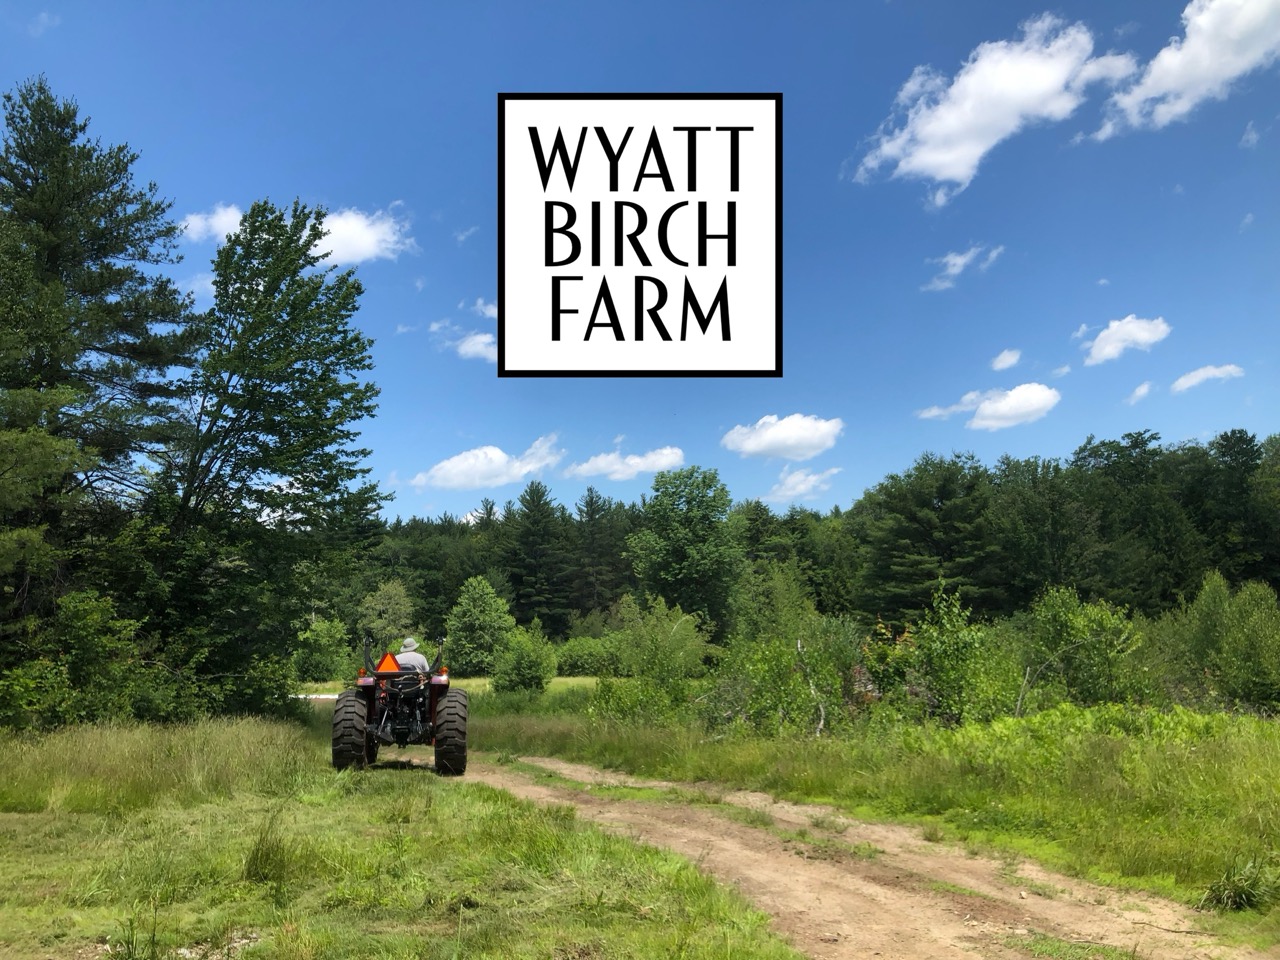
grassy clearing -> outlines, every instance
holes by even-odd
[[[477,696],[473,743],[480,749],[555,755],[640,775],[687,782],[709,781],[796,800],[830,803],[860,815],[933,822],[930,835],[1032,856],[1057,868],[1111,884],[1151,890],[1197,906],[1236,905],[1242,897],[1256,909],[1241,921],[1258,943],[1280,943],[1280,911],[1274,898],[1280,843],[1280,727],[1257,718],[1109,708],[1060,708],[1028,718],[946,729],[887,724],[867,727],[844,739],[769,740],[753,737],[709,738],[696,729],[601,724],[571,710],[566,698],[549,697],[537,712],[501,712]]]
[[[6,772],[0,807],[0,951],[9,960],[70,956],[86,944],[111,942],[114,955],[176,960],[181,949],[216,957],[231,943],[245,960],[336,960],[340,958],[567,957],[692,957],[797,958],[768,932],[765,918],[681,859],[578,823],[568,807],[542,808],[466,780],[443,780],[421,767],[335,772],[328,767],[327,717],[322,707],[313,730],[254,721],[219,721],[169,728],[123,727],[70,730],[38,739],[0,739],[0,761]]]

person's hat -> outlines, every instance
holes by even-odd
[[[409,637],[404,640],[401,647],[401,652],[411,652],[416,650],[418,645],[416,640],[412,637]]]

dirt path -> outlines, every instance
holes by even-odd
[[[1028,958],[1030,938],[1040,934],[1080,944],[1107,945],[1148,960],[1253,960],[1262,954],[1218,945],[1210,935],[1197,932],[1194,912],[1167,901],[1108,889],[1047,873],[1038,867],[971,856],[951,844],[926,842],[918,828],[866,823],[847,818],[831,808],[775,801],[767,795],[633,778],[555,759],[521,758],[552,777],[473,759],[465,776],[534,801],[573,805],[581,818],[688,857],[713,876],[732,885],[774,919],[774,929],[806,955],[823,960],[876,957],[892,960],[949,960],[953,958]],[[669,791],[653,800],[619,799],[600,787],[646,786]]]

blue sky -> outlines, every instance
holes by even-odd
[[[218,239],[256,198],[328,207],[335,260],[355,266],[367,290],[357,324],[373,338],[381,410],[364,434],[373,479],[396,494],[389,515],[463,515],[488,496],[502,505],[536,477],[570,508],[589,484],[615,498],[639,501],[657,468],[715,467],[736,499],[760,498],[774,506],[846,507],[887,474],[905,469],[922,453],[1067,457],[1086,438],[1152,428],[1167,442],[1204,439],[1237,426],[1266,437],[1280,428],[1280,0],[1025,3],[871,0],[860,3],[487,3],[360,6],[348,3],[95,4],[0,2],[0,81],[5,89],[42,72],[58,95],[75,98],[105,143],[128,142],[188,228],[174,276],[207,304],[209,263]],[[781,92],[784,134],[784,375],[780,378],[497,378],[495,357],[498,92]]]

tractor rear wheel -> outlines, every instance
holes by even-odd
[[[347,690],[339,694],[335,706],[332,729],[332,765],[339,770],[352,766],[363,767],[373,762],[377,754],[377,742],[371,737],[367,728],[367,715],[368,701],[356,690]]]
[[[461,689],[449,689],[437,704],[435,721],[434,754],[436,772],[442,775],[463,775],[467,764],[467,742],[466,735],[468,708],[468,699],[466,691]]]

